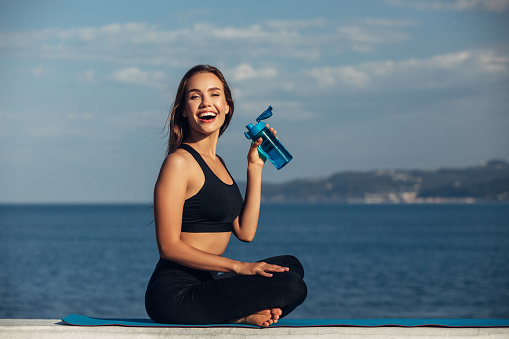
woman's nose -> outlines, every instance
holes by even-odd
[[[202,107],[206,107],[210,106],[210,99],[208,97],[204,96],[203,98],[200,106]]]

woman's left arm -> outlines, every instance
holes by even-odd
[[[252,241],[256,233],[258,222],[260,209],[261,197],[262,170],[265,162],[265,160],[260,157],[257,148],[262,142],[261,138],[252,143],[248,153],[247,183],[243,206],[239,215],[235,221],[234,220],[233,232],[238,239],[247,242]],[[269,128],[272,133],[276,134],[273,128]]]

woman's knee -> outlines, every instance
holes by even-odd
[[[280,256],[279,256],[268,258],[262,261],[272,264],[275,264],[280,266],[287,267],[289,268],[291,272],[295,273],[301,277],[302,279],[304,276],[304,270],[303,266],[297,257],[296,257],[292,255],[282,255]]]
[[[299,274],[290,271],[273,275],[279,280],[278,285],[280,289],[280,293],[285,296],[286,301],[287,299],[287,304],[299,305],[304,301],[307,295],[307,287],[304,281]]]
[[[304,270],[303,266],[299,260],[299,259],[294,256],[290,255],[289,254],[288,259],[289,261],[294,273],[298,274],[301,278],[304,278]]]

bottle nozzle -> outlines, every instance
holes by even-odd
[[[269,118],[273,115],[272,110],[272,106],[269,106],[268,109],[263,112],[256,120],[258,122],[265,119]]]

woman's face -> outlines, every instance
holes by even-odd
[[[218,131],[225,121],[225,117],[229,112],[229,107],[226,101],[222,83],[217,76],[211,73],[197,73],[188,80],[186,85],[185,102],[183,116],[187,118],[190,128],[204,134],[209,134]]]

